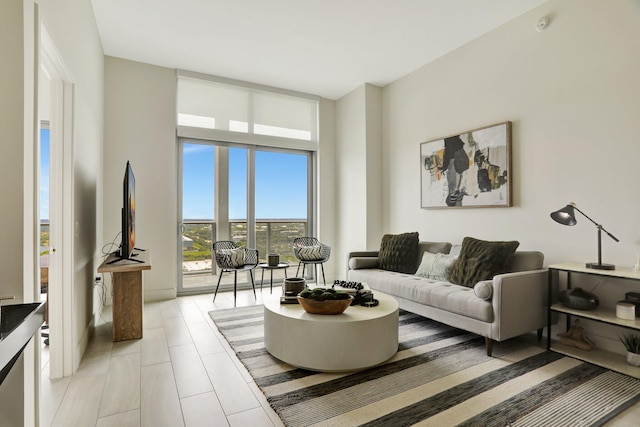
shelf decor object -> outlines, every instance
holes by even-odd
[[[599,304],[599,298],[594,294],[584,290],[581,288],[578,287],[564,290],[559,293],[559,302],[566,307],[582,310],[593,310],[597,308]]]
[[[598,261],[586,263],[587,268],[602,270],[615,270],[615,265],[611,264],[602,263],[601,246],[601,234],[603,230],[610,238],[619,243],[619,239],[604,229],[604,227],[596,222],[575,206],[575,203],[571,202],[561,209],[551,213],[551,218],[555,221],[563,225],[574,226],[577,222],[575,216],[575,211],[578,211],[597,227],[598,255]]]
[[[636,334],[627,334],[619,337],[621,341],[625,347],[627,351],[627,362],[631,365],[636,367],[640,366],[640,335]]]

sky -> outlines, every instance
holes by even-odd
[[[49,174],[50,152],[50,133],[49,129],[41,129],[40,134],[41,147],[40,154],[40,218],[49,220]]]
[[[256,155],[256,190],[256,219],[303,219],[307,217],[307,155],[257,150]],[[214,219],[214,146],[210,145],[185,143],[183,151],[183,219]],[[248,149],[231,147],[229,151],[229,219],[246,219],[247,177],[247,157]]]

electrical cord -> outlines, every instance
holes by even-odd
[[[99,296],[99,305],[98,310],[99,316],[105,323],[112,322],[112,319],[106,319],[103,315],[103,310],[107,303],[107,286],[104,280],[104,273],[100,273],[100,276],[96,276],[96,280],[93,286],[98,288]],[[118,232],[112,241],[102,246],[102,261],[105,262],[109,255],[118,250],[120,246],[117,242],[118,238],[123,233]],[[113,281],[113,276],[111,272],[109,278]],[[111,288],[111,297],[113,297],[113,291]]]

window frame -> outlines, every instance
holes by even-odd
[[[177,294],[182,295],[211,292],[215,286],[185,288],[183,284],[182,259],[182,237],[184,229],[183,206],[183,153],[184,143],[210,145],[215,147],[215,186],[226,186],[227,190],[221,190],[228,193],[228,181],[229,176],[228,161],[222,161],[228,158],[228,150],[226,155],[220,155],[219,148],[238,148],[247,149],[247,247],[256,247],[256,231],[255,168],[256,164],[255,160],[256,150],[301,155],[307,156],[307,229],[309,235],[316,235],[317,213],[316,171],[317,153],[311,150],[286,148],[269,146],[264,144],[247,144],[198,138],[177,137],[178,164],[178,183],[177,187],[178,229],[177,264],[178,262]],[[226,230],[230,230],[229,205],[228,194],[221,196],[216,188],[214,195],[216,207],[213,220],[217,240],[229,240]],[[251,283],[238,280],[238,289],[249,289]],[[221,285],[221,290],[229,290],[228,286]]]

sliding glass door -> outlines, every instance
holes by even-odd
[[[260,262],[266,262],[268,253],[278,253],[283,261],[295,267],[294,257],[291,249],[294,238],[309,234],[312,226],[310,214],[313,203],[311,186],[312,166],[312,156],[311,152],[266,148],[262,147],[181,139],[180,144],[181,162],[180,239],[179,258],[181,273],[179,279],[179,293],[210,291],[215,289],[219,274],[212,251],[212,243],[218,240],[230,240],[239,245],[258,249]],[[233,282],[232,274],[224,274],[221,284],[221,290],[230,289]],[[250,283],[248,275],[238,275],[238,287],[249,287]],[[274,284],[283,279],[287,269],[273,271]],[[254,277],[259,288],[262,271],[258,268]]]
[[[255,190],[256,234],[256,246],[263,259],[269,253],[279,254],[281,261],[294,265],[295,261],[292,250],[293,238],[308,235],[309,173],[308,156],[299,154],[256,150],[255,160]],[[273,274],[283,277],[285,271],[277,270]]]

